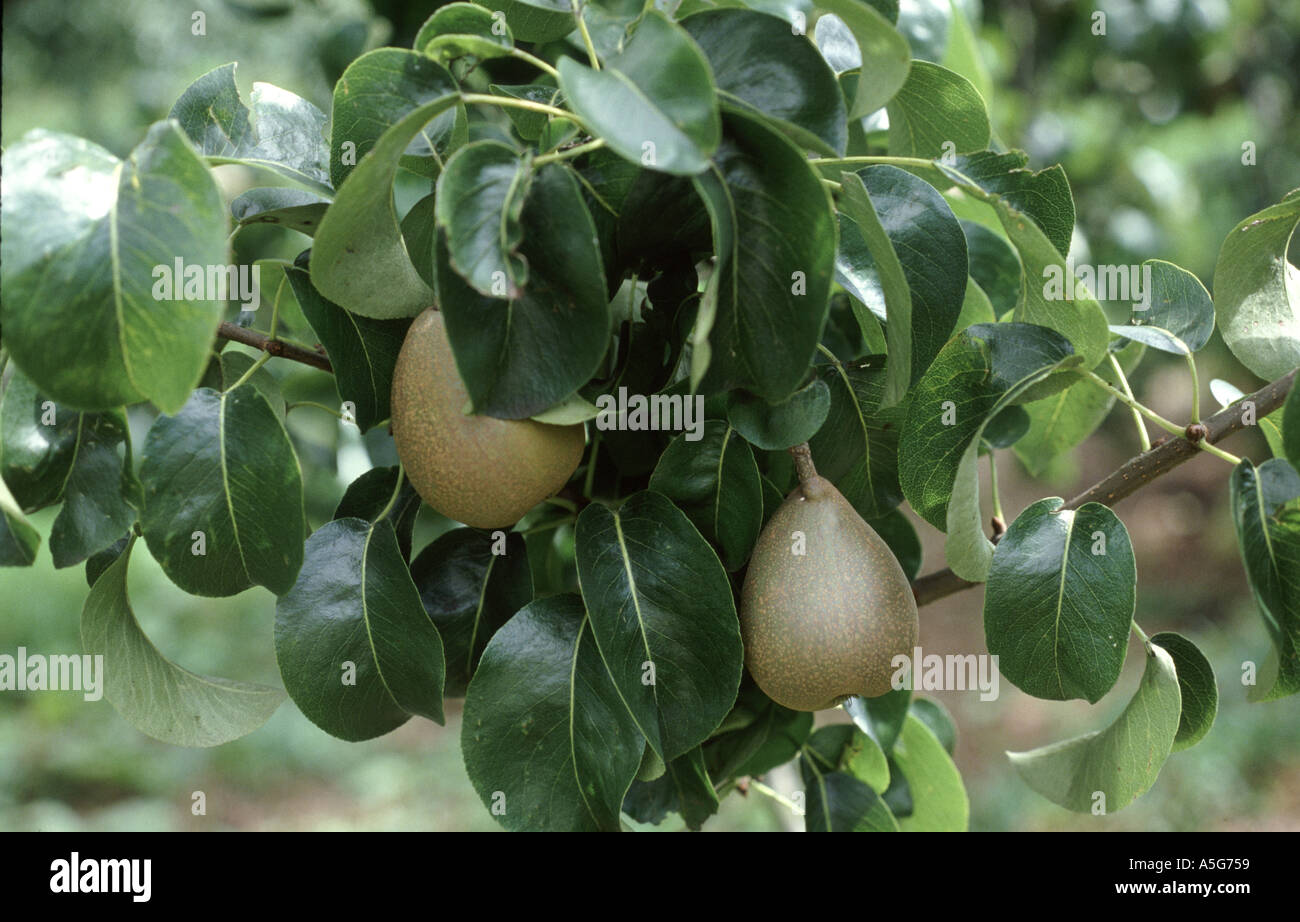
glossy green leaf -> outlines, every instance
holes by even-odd
[[[506,22],[498,20],[490,10],[473,3],[455,2],[439,7],[422,26],[412,46],[443,64],[461,56],[470,55],[482,60],[509,55],[513,47],[513,37]]]
[[[457,366],[476,412],[510,419],[535,415],[568,398],[596,372],[609,344],[610,312],[595,229],[573,174],[565,165],[547,165],[536,173],[522,215],[523,243],[520,251],[530,268],[527,282],[515,298],[486,298],[468,286],[450,265],[448,250],[441,238],[437,251],[437,290]]]
[[[1300,502],[1300,475],[1286,460],[1274,458],[1256,467],[1246,458],[1235,468],[1231,478],[1231,492],[1233,516],[1245,570],[1256,604],[1273,644],[1268,667],[1262,670],[1250,695],[1251,700],[1271,700],[1300,692]]]
[[[1143,273],[1149,268],[1151,275],[1151,290],[1143,292],[1145,306],[1136,304],[1128,325],[1111,325],[1110,330],[1117,335],[1143,343],[1161,351],[1183,355],[1200,350],[1208,341],[1214,329],[1215,317],[1213,304],[1209,294],[1194,274],[1172,263],[1154,259],[1143,262]]]
[[[583,509],[576,526],[576,552],[579,577],[594,636],[621,698],[654,751],[669,761],[705,741],[735,703],[741,675],[743,654],[734,599],[726,573],[714,552],[685,515],[660,493],[645,491],[631,495],[616,512],[596,503]]]
[[[242,226],[254,224],[268,224],[286,227],[310,236],[314,235],[329,204],[329,200],[315,193],[300,189],[276,187],[259,187],[244,192],[232,201],[230,207],[232,216],[236,223]]]
[[[443,101],[451,76],[441,64],[417,52],[393,48],[379,48],[360,56],[347,67],[334,88],[332,111],[330,173],[334,186],[340,189],[350,174],[392,129],[429,104]],[[400,158],[400,166],[427,177],[436,179],[446,156],[467,139],[464,107],[458,103],[454,107],[441,108],[422,123],[418,130],[407,135]]]
[[[512,85],[503,85],[491,84],[490,89],[493,94],[557,107],[563,104],[563,96],[557,87],[544,84]],[[515,107],[506,107],[505,111],[519,135],[525,141],[538,142],[548,122],[552,119],[548,114]]]
[[[966,237],[969,260],[970,278],[975,281],[987,297],[992,307],[995,318],[1014,310],[1021,293],[1022,268],[1016,251],[1006,239],[983,225],[967,220],[960,220],[960,224]]]
[[[1300,388],[1293,385],[1281,410],[1283,414],[1280,429],[1280,439],[1282,450],[1279,454],[1275,448],[1274,453],[1286,457],[1294,467],[1300,468]],[[1276,410],[1265,419],[1276,415]]]
[[[558,65],[561,86],[574,112],[619,155],[650,169],[687,176],[704,171],[720,140],[718,103],[708,60],[684,30],[656,10],[647,14],[622,52],[607,59],[601,70],[594,70],[570,57],[561,58]]]
[[[1083,699],[1095,704],[1114,686],[1123,668],[1136,601],[1136,562],[1127,530],[1112,510],[1098,503],[1087,503],[1075,510],[1061,510],[1064,500],[1052,496],[1031,504],[1012,523],[995,549],[985,592],[984,625],[989,652],[999,658],[999,669],[1008,680],[1030,695],[1051,700]]]
[[[682,20],[681,25],[699,46],[710,63],[720,102],[759,113],[770,119],[800,147],[830,156],[843,156],[847,139],[845,105],[834,76],[815,47],[804,36],[795,34],[789,24],[774,16],[743,9],[717,9],[693,14]]]
[[[520,220],[531,181],[531,162],[509,146],[493,140],[484,140],[463,147],[448,161],[437,182],[436,207],[437,225],[445,235],[451,267],[481,295],[517,300],[528,278],[528,261],[518,252],[524,231]]]
[[[1287,250],[1300,219],[1300,188],[1287,194],[1282,201],[1243,220],[1226,236],[1219,253],[1214,274],[1216,323],[1227,345],[1240,362],[1263,379],[1277,378],[1300,364],[1300,271],[1286,259]]]
[[[713,356],[705,389],[742,387],[771,402],[781,402],[804,383],[827,315],[837,231],[829,196],[801,153],[780,135],[753,118],[730,112],[724,118],[727,137],[716,156],[711,170],[693,181],[709,211],[716,253],[717,313],[707,340]]]
[[[801,755],[800,768],[805,787],[805,814],[806,830],[810,832],[850,832],[897,831],[898,824],[869,782],[851,769],[854,753],[847,752],[855,739],[860,743],[865,742],[867,748],[860,751],[880,753],[878,769],[884,767],[884,756],[872,740],[848,724],[822,728],[810,738]],[[858,766],[863,773],[873,777],[877,772]]]
[[[1178,730],[1181,710],[1179,684],[1173,659],[1163,647],[1153,645],[1147,652],[1145,669],[1137,691],[1117,720],[1105,729],[1026,752],[1007,753],[1023,781],[1045,798],[1072,811],[1086,813],[1098,810],[1108,813],[1117,812],[1151,787],[1171,750]]]
[[[701,747],[695,747],[686,754],[667,763],[666,774],[676,791],[676,806],[688,828],[697,832],[709,817],[717,813],[720,803],[707,769]]]
[[[444,652],[439,634],[425,611],[399,549],[392,525],[385,519],[375,523],[351,518],[329,521],[309,537],[298,581],[276,602],[275,653],[287,691],[304,715],[329,734],[350,741],[371,739],[391,731],[415,714],[443,723]]]
[[[683,511],[703,536],[714,545],[723,564],[731,572],[745,565],[762,525],[762,494],[759,471],[750,447],[733,427],[723,421],[711,420],[705,423],[701,437],[691,441],[691,432],[676,435],[662,454],[649,482],[649,488],[665,495]]]
[[[29,512],[59,502],[76,457],[84,414],[46,399],[30,379],[17,368],[10,375],[0,402],[0,475],[7,484],[18,507]]]
[[[894,554],[908,579],[913,581],[919,575],[922,564],[922,547],[915,527],[901,509],[896,507],[883,515],[866,519],[867,523],[886,543]]]
[[[1024,151],[1014,150],[1006,152],[982,151],[956,157],[951,164],[943,161],[936,166],[967,191],[978,191],[978,198],[989,201],[995,198],[1004,200],[1011,210],[1031,217],[1061,256],[1069,253],[1075,219],[1074,201],[1067,176],[1060,164],[1036,172],[1027,168],[1029,157]],[[1034,277],[1041,283],[1042,275]]]
[[[903,407],[882,408],[887,362],[883,356],[872,356],[849,364],[836,363],[819,367],[819,373],[826,382],[831,396],[831,405],[826,420],[809,444],[820,475],[831,481],[862,516],[869,519],[884,515],[899,504],[903,497],[899,482],[898,447],[905,412]]]
[[[486,645],[501,626],[533,599],[533,582],[524,540],[519,533],[496,532],[488,534],[467,528],[457,528],[445,533],[422,550],[411,565],[411,573],[424,606],[442,638],[447,665],[445,695],[452,697],[463,695]]]
[[[981,55],[974,25],[968,20],[964,8],[968,6],[960,0],[949,0],[951,15],[947,46],[939,63],[968,79],[988,104],[992,104],[993,81]],[[970,10],[978,16],[979,6]]]
[[[566,593],[537,600],[522,610],[496,633],[485,650],[466,697],[461,743],[468,774],[484,803],[508,830],[617,831],[622,800],[638,770],[644,744],[602,661],[580,598]]]
[[[943,349],[912,394],[903,423],[899,446],[900,481],[903,493],[918,514],[937,527],[951,529],[953,521],[949,500],[960,485],[966,492],[963,503],[972,499],[978,531],[978,496],[969,495],[977,486],[976,458],[980,434],[990,418],[1011,403],[1030,386],[1054,370],[1077,363],[1069,343],[1053,329],[1018,323],[975,325],[961,332]],[[973,508],[968,505],[958,511],[968,517]]]
[[[164,656],[143,632],[131,608],[127,591],[127,577],[130,555],[130,546],[96,580],[82,611],[80,630],[83,650],[89,655],[103,655],[104,695],[122,717],[146,735],[176,746],[211,747],[245,736],[262,726],[286,697],[282,689],[190,673]]]
[[[890,21],[866,3],[855,0],[817,0],[816,6],[838,16],[852,33],[858,47],[862,68],[848,113],[850,121],[863,118],[885,105],[898,93],[908,79],[911,57],[909,46]]]
[[[934,735],[949,755],[954,753],[956,742],[956,726],[950,714],[939,701],[927,698],[916,698],[911,703],[909,712],[923,723]]]
[[[940,65],[921,60],[913,60],[906,81],[889,102],[887,109],[889,117],[889,152],[891,156],[930,158],[983,150],[989,146],[990,126],[984,101],[970,81]]]
[[[248,106],[240,97],[235,80],[236,63],[229,63],[209,71],[191,84],[173,106],[167,118],[175,119],[203,156],[212,164],[236,163],[267,169],[317,191],[330,191],[329,156],[325,132],[326,114],[308,101],[291,92],[267,83],[254,83]]]
[[[300,466],[283,424],[260,393],[249,385],[220,393],[200,387],[177,416],[158,416],[145,439],[139,476],[145,491],[140,523],[150,550],[170,579],[189,593],[207,596],[229,596],[257,583],[280,595],[291,588],[302,564],[303,494]]]
[[[911,689],[904,688],[893,690],[875,698],[850,697],[843,705],[845,711],[862,731],[870,736],[887,754],[892,752],[908,715],[911,698]]]
[[[912,802],[911,814],[898,819],[899,828],[906,832],[965,832],[969,822],[969,800],[959,772],[943,745],[926,724],[914,714],[908,714],[891,754],[892,763],[906,779]]]
[[[390,416],[390,397],[392,378],[398,355],[411,321],[407,318],[377,319],[351,313],[324,298],[312,284],[310,275],[300,262],[284,270],[306,318],[329,356],[341,407],[347,404],[358,427],[364,432]]]
[[[410,561],[414,524],[421,505],[421,499],[405,476],[400,490],[396,489],[399,466],[373,468],[359,476],[350,484],[333,512],[331,519],[357,518],[372,522],[384,515],[392,523],[403,560]]]
[[[248,374],[247,383],[261,394],[279,418],[284,419],[286,412],[286,403],[278,380],[267,369],[266,365],[253,369],[258,360],[248,354],[230,349],[218,353],[216,363],[219,367],[221,380],[220,389],[225,390],[234,386]]]
[[[905,371],[887,371],[885,406],[893,406],[922,375],[953,333],[964,304],[968,260],[965,234],[942,196],[930,184],[894,166],[882,165],[860,171],[857,183],[842,175],[844,187],[840,204],[846,215],[854,220],[867,242],[868,252],[856,265],[847,268],[843,254],[838,261],[841,281],[848,276],[860,280],[850,291],[862,299],[886,323],[890,357],[907,355]],[[881,227],[868,231],[869,215],[863,206],[863,192],[868,193]],[[889,249],[895,252],[902,278],[890,267]],[[880,240],[880,230],[888,240]]]
[[[1104,421],[1115,404],[1115,398],[1089,380],[1081,380],[1049,397],[1022,405],[1030,420],[1029,430],[1014,444],[1013,450],[1032,475],[1040,476],[1056,458],[1082,444]],[[1138,342],[1128,342],[1115,354],[1126,375],[1132,372],[1144,354],[1145,346]],[[1118,386],[1118,381],[1111,364],[1105,363],[1098,368],[1099,376]]]
[[[386,318],[413,316],[433,303],[433,292],[420,276],[407,253],[393,202],[393,185],[399,163],[409,144],[437,117],[450,111],[459,99],[458,89],[450,73],[423,55],[392,49],[375,49],[352,62],[335,91],[366,100],[372,108],[397,120],[383,123],[383,129],[366,152],[337,120],[333,131],[340,139],[336,152],[347,139],[357,146],[357,159],[317,232],[311,258],[311,280],[323,297],[352,312],[371,317]],[[368,110],[358,104],[355,115],[359,120]]]
[[[174,124],[157,122],[125,162],[100,147],[70,136],[36,130],[3,152],[0,218],[6,227],[24,227],[23,234],[7,233],[0,242],[0,275],[5,293],[0,311],[5,346],[13,360],[50,398],[78,409],[103,410],[148,399],[165,412],[178,411],[201,376],[226,302],[208,291],[164,290],[165,279],[154,267],[173,271],[178,261],[186,270],[225,264],[228,259],[226,210],[208,168]],[[160,301],[154,293],[180,298]]]
[[[756,447],[766,450],[783,450],[806,441],[814,436],[826,419],[831,403],[830,390],[821,378],[813,378],[808,384],[796,391],[784,401],[773,405],[744,392],[732,392],[727,403],[727,419],[745,439]]]
[[[505,15],[506,22],[515,38],[520,41],[538,43],[549,42],[563,37],[573,31],[576,26],[572,3],[568,0],[475,0],[491,11],[501,10]]]
[[[49,544],[55,567],[61,568],[77,564],[112,544],[136,521],[136,511],[130,503],[139,502],[138,485],[130,468],[129,430],[125,414],[119,412],[102,414],[79,414],[74,455],[63,486],[61,507],[51,529]],[[125,460],[119,454],[119,446],[126,441]]]
[[[1173,632],[1162,632],[1152,636],[1151,642],[1163,648],[1172,658],[1179,682],[1181,706],[1179,726],[1171,751],[1176,752],[1195,746],[1210,731],[1216,716],[1218,705],[1218,688],[1212,667],[1202,652],[1188,638]]]

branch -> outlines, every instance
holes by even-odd
[[[241,327],[229,322],[222,322],[218,330],[218,337],[258,349],[272,356],[283,357],[306,364],[330,373],[333,371],[330,361],[323,351],[313,351],[276,339],[272,339],[260,333]]]
[[[1195,443],[1200,440],[1213,444],[1245,428],[1240,404],[1248,400],[1255,404],[1255,420],[1261,419],[1282,405],[1294,382],[1298,370],[1294,370],[1199,423],[1191,425],[1184,437],[1161,440],[1151,449],[1132,458],[1118,469],[1064,504],[1063,509],[1075,509],[1091,501],[1111,506],[1201,452]],[[976,585],[946,568],[917,578],[911,585],[918,605],[922,606]]]

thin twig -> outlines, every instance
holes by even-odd
[[[1183,463],[1198,455],[1204,449],[1185,437],[1166,439],[1151,449],[1131,459],[1115,471],[1064,504],[1063,509],[1075,509],[1089,502],[1096,502],[1111,506]],[[1211,444],[1222,440],[1246,427],[1242,405],[1246,401],[1254,403],[1254,417],[1257,421],[1282,405],[1294,382],[1297,372],[1293,370],[1203,421],[1205,430],[1204,443]],[[920,577],[911,584],[918,607],[933,602],[978,584],[963,579],[947,568]]]
[[[323,351],[312,351],[279,339],[273,339],[255,331],[241,327],[229,322],[223,322],[218,329],[219,338],[242,344],[262,351],[272,356],[287,358],[332,373],[333,371],[330,361]]]

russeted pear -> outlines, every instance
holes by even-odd
[[[583,425],[555,426],[528,420],[505,420],[483,415],[466,415],[469,397],[457,370],[441,313],[433,306],[417,316],[407,334],[397,360],[391,392],[392,430],[398,455],[415,490],[428,505],[449,518],[474,527],[494,528],[512,525],[538,503],[555,493],[565,484],[580,462],[585,442]]]
[[[815,475],[794,488],[761,533],[749,563],[742,594],[740,620],[747,667],[760,689],[777,703],[794,710],[811,711],[833,707],[849,696],[877,697],[891,690],[892,660],[898,653],[911,657],[918,633],[917,607],[908,580],[888,546],[829,481]]]

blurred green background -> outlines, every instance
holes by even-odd
[[[1078,200],[1075,261],[1128,264],[1158,256],[1186,266],[1210,286],[1219,244],[1234,224],[1300,185],[1300,4],[1290,0],[1119,0],[1096,2],[962,2],[978,26],[981,51],[994,82],[990,110],[1000,142],[1029,151],[1034,168],[1062,162]],[[1218,722],[1205,742],[1170,759],[1154,789],[1122,812],[1103,818],[1070,814],[1037,797],[1021,783],[1003,755],[1106,725],[1138,682],[1136,648],[1117,688],[1098,705],[1043,703],[1002,682],[999,700],[982,704],[974,692],[937,693],[959,724],[957,760],[970,792],[974,830],[1300,829],[1300,698],[1248,706],[1239,680],[1243,660],[1260,661],[1269,644],[1243,577],[1229,515],[1225,464],[1205,456],[1118,505],[1136,546],[1139,574],[1138,619],[1147,631],[1176,630],[1193,637],[1215,666],[1222,694]],[[459,750],[459,702],[450,702],[446,728],[417,719],[376,742],[349,744],[324,735],[287,703],[254,735],[213,750],[182,750],[152,741],[128,726],[106,702],[86,703],[74,692],[33,694],[0,693],[0,829],[497,829],[466,779]],[[193,5],[159,0],[21,0],[4,6],[2,145],[36,126],[78,134],[124,156],[196,76],[236,60],[243,93],[257,80],[284,86],[328,110],[331,84],[353,56],[382,44],[406,44],[436,3],[258,0],[206,4],[206,36],[191,35]],[[195,599],[170,584],[147,553],[135,554],[128,587],[140,624],[166,654],[193,671],[279,684],[271,641],[275,598],[259,587],[227,600]],[[0,569],[0,651],[78,652],[78,617],[87,589],[82,566],[56,572],[44,551],[32,569]],[[391,440],[381,433],[362,438],[324,414],[303,408],[289,418],[303,460],[313,527],[327,519],[347,482],[371,465],[393,462]],[[1098,435],[1040,479],[1031,478],[1008,451],[999,458],[1004,506],[1010,516],[1043,495],[1072,496],[1137,450],[1129,418],[1114,412]],[[979,588],[923,609],[921,643],[927,653],[984,651]],[[1191,404],[1184,365],[1175,357],[1149,353],[1133,380],[1138,398],[1168,417],[1186,418]],[[729,797],[707,829],[778,830],[802,826],[783,808],[755,794]],[[947,0],[903,0],[900,24],[919,55],[932,56],[947,35]],[[1233,360],[1217,337],[1202,354],[1202,403],[1213,409],[1207,382],[1221,376],[1248,392],[1260,383]],[[272,362],[289,399],[333,402],[331,383],[317,372]],[[307,241],[272,230],[240,236],[238,246],[291,258]],[[916,519],[931,571],[942,564],[942,536]],[[1268,455],[1262,438],[1246,433],[1228,447],[1259,462]],[[417,529],[417,549],[446,525],[429,516]],[[251,179],[224,167],[222,181],[234,195]],[[767,780],[788,794],[798,779],[788,771]],[[206,794],[207,815],[193,816],[189,805],[198,790]],[[131,417],[137,446],[150,420],[146,413]],[[1253,142],[1258,163],[1242,165],[1243,143]],[[1105,13],[1106,35],[1093,35],[1095,11]],[[56,510],[32,517],[45,535]]]

